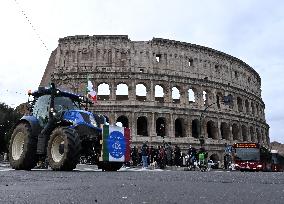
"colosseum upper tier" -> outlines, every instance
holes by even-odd
[[[265,145],[269,144],[269,127],[266,122],[264,112],[265,105],[261,97],[261,79],[257,72],[243,61],[222,52],[206,47],[194,44],[159,38],[154,38],[149,41],[131,41],[127,35],[96,35],[92,36],[72,36],[59,39],[59,45],[52,53],[41,82],[41,86],[47,86],[51,80],[63,89],[78,93],[84,94],[86,89],[87,77],[91,80],[98,95],[98,100],[91,110],[108,117],[110,124],[120,122],[131,129],[133,144],[140,144],[144,141],[148,141],[152,145],[161,145],[164,141],[179,145],[182,149],[186,149],[191,144],[198,147],[200,143],[199,136],[204,137],[206,148],[213,153],[220,155],[224,148],[225,143],[230,144],[241,141],[259,142]],[[233,103],[229,105],[223,103],[223,97],[229,95],[233,96]]]

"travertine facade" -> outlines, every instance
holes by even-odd
[[[99,100],[92,109],[94,112],[106,115],[112,124],[118,121],[131,128],[133,144],[139,144],[146,140],[153,145],[160,145],[163,141],[178,145],[184,150],[188,148],[189,143],[199,148],[198,133],[201,128],[201,135],[205,136],[205,146],[216,159],[222,160],[225,142],[229,144],[239,141],[248,141],[259,142],[267,145],[269,141],[269,127],[266,122],[264,112],[265,105],[261,98],[261,79],[257,72],[241,60],[219,51],[198,45],[165,39],[154,38],[150,41],[130,41],[127,36],[97,35],[93,36],[80,36],[66,37],[59,40],[59,45],[52,53],[40,85],[46,86],[52,79],[60,88],[84,94],[88,75],[91,79],[98,94]],[[222,98],[229,94],[233,96],[234,102],[229,107],[222,102]],[[146,89],[146,94],[137,94],[136,89]],[[120,95],[121,90],[128,93]],[[158,89],[161,93],[158,97]]]

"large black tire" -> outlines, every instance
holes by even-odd
[[[104,171],[116,171],[120,169],[123,165],[123,163],[119,162],[102,162],[104,163],[99,163],[98,166],[98,168],[103,170]]]
[[[37,162],[36,152],[37,142],[37,136],[33,136],[32,133],[30,125],[26,123],[19,123],[14,130],[10,140],[9,151],[9,155],[10,163],[12,168],[18,170],[29,170],[35,167]]]
[[[47,154],[48,158],[49,165],[53,170],[62,171],[71,171],[77,167],[75,166],[79,163],[80,159],[81,143],[78,133],[73,129],[71,129],[67,127],[60,127],[55,129],[52,133],[48,142]]]

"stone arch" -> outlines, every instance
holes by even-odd
[[[243,101],[241,97],[237,97],[237,104],[238,110],[239,112],[243,112]]]
[[[116,100],[120,101],[123,100],[128,100],[129,98],[128,89],[128,85],[124,83],[121,83],[117,85],[116,94]]]
[[[218,137],[217,132],[218,134],[216,123],[211,120],[207,122],[207,137],[210,138],[214,139],[218,139]]]
[[[142,83],[140,83],[136,85],[136,100],[141,101],[146,101],[147,97],[146,99],[147,94],[147,90],[146,86]]]
[[[200,130],[200,121],[198,119],[194,119],[193,121],[192,119],[192,137],[197,138],[198,138]]]
[[[182,118],[177,118],[175,121],[175,137],[185,137],[184,121]]]
[[[164,98],[165,94],[164,91],[164,87],[160,85],[155,85],[155,92],[154,90],[155,94],[155,101],[162,103],[164,103]]]
[[[220,161],[218,154],[214,153],[211,155],[210,155],[209,159],[213,161],[215,163],[219,161]]]
[[[149,136],[148,131],[148,121],[146,116],[141,116],[137,118],[137,135],[145,136]]]
[[[244,125],[241,126],[242,132],[242,140],[244,141],[248,141],[247,127]]]
[[[98,98],[97,96],[98,100],[109,100],[110,94],[110,88],[109,84],[102,82],[104,83],[100,83],[98,86],[98,94],[97,92]]]
[[[250,127],[250,134],[251,140],[252,142],[256,142],[256,139],[253,127],[251,125]]]
[[[173,87],[172,88],[172,102],[175,103],[180,103],[180,91],[179,87],[175,86]]]
[[[118,117],[116,121],[117,122],[121,122],[123,126],[124,127],[129,128],[129,121],[127,117],[123,115],[122,115]]]
[[[230,135],[230,129],[229,125],[225,122],[222,122],[220,127],[221,131],[221,138],[224,139],[229,140],[230,138],[229,139]]]
[[[251,112],[249,110],[249,103],[247,99],[245,101],[245,107],[246,113],[247,113]]]
[[[166,133],[166,124],[167,126],[166,121],[167,120],[163,117],[159,117],[158,119],[157,117],[156,124],[156,130],[157,136],[160,136],[165,137]]]
[[[240,140],[239,136],[240,134],[239,126],[235,123],[232,125],[232,130],[233,140]]]
[[[195,90],[191,88],[189,89],[188,90],[188,99],[189,103],[195,103]]]

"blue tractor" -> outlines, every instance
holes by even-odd
[[[42,161],[46,160],[48,164],[53,170],[68,171],[74,170],[82,157],[90,159],[93,164],[97,164],[99,168],[108,171],[115,171],[121,168],[123,162],[120,158],[119,162],[105,161],[102,160],[102,154],[103,142],[102,137],[103,127],[107,126],[106,119],[103,115],[97,115],[82,109],[83,105],[90,103],[87,98],[57,89],[53,83],[50,88],[39,87],[38,91],[28,94],[33,97],[33,101],[29,101],[29,114],[22,117],[16,126],[11,137],[9,149],[9,157],[12,168],[19,170],[29,170],[35,167],[40,160]],[[125,140],[120,140],[123,144],[118,146],[126,146]]]

